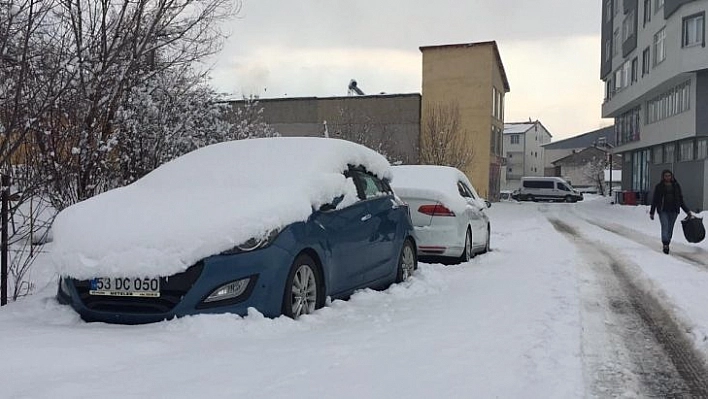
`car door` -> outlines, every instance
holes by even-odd
[[[400,219],[398,212],[400,204],[394,199],[393,192],[389,185],[374,175],[363,170],[355,171],[355,178],[360,188],[360,194],[364,199],[368,209],[366,230],[369,236],[362,252],[359,256],[362,260],[361,265],[362,271],[365,275],[366,282],[374,281],[391,273],[392,265],[397,262],[398,254],[396,246],[396,236]]]
[[[464,181],[458,181],[458,189],[460,193],[465,199],[468,205],[466,210],[469,217],[469,221],[473,231],[473,247],[478,248],[486,243],[486,231],[487,219],[484,213],[486,206],[483,200],[481,200],[474,189]]]
[[[367,203],[359,197],[353,204],[337,209],[337,201],[313,213],[310,222],[312,229],[311,233],[316,241],[320,242],[323,248],[326,266],[329,272],[328,277],[329,292],[334,295],[345,292],[360,286],[364,283],[364,275],[362,271],[362,252],[366,251],[368,242],[371,235],[369,219],[370,212]]]

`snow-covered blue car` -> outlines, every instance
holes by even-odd
[[[347,141],[322,138],[269,138],[228,142],[205,147],[168,162],[129,186],[112,190],[62,210],[54,222],[53,260],[59,272],[58,301],[72,306],[84,320],[132,324],[152,322],[188,315],[227,312],[245,316],[252,308],[270,318],[282,315],[297,318],[324,306],[326,298],[346,298],[359,288],[382,289],[407,279],[417,267],[416,248],[409,211],[388,186],[392,174],[386,158],[368,148]]]

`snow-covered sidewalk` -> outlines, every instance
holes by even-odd
[[[585,317],[583,306],[597,293],[587,288],[589,272],[578,272],[588,262],[574,241],[554,228],[549,219],[560,219],[577,228],[587,239],[600,242],[617,255],[640,266],[638,278],[668,302],[681,321],[691,326],[692,341],[708,355],[705,338],[708,331],[708,271],[677,256],[667,256],[642,243],[621,237],[585,220],[615,223],[652,237],[658,237],[658,222],[651,222],[642,207],[614,206],[601,197],[573,204],[495,203],[489,210],[492,226],[492,251],[465,264],[449,266],[422,264],[412,280],[382,292],[362,291],[347,301],[339,301],[296,322],[286,318],[266,319],[255,312],[244,318],[228,315],[190,317],[151,325],[127,326],[82,323],[70,308],[54,303],[50,269],[39,263],[33,276],[47,288],[0,311],[0,352],[5,360],[0,367],[0,397],[25,398],[75,398],[100,396],[143,397],[204,397],[293,398],[320,397],[357,398],[428,397],[571,398],[597,395],[593,376],[601,372],[586,358],[588,345],[587,332],[605,321]],[[706,252],[706,242],[685,247],[685,251]],[[633,385],[620,390],[629,397],[642,395]],[[612,348],[596,347],[592,352],[599,356]],[[679,252],[682,235],[679,229],[675,235]]]

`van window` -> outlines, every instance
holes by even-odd
[[[553,189],[554,187],[554,182],[552,181],[548,181],[540,180],[542,181],[534,180],[525,180],[523,183],[523,187],[528,188],[538,188]]]
[[[566,191],[571,191],[569,187],[562,183],[557,183],[557,186],[559,190]]]

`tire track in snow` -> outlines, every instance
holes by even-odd
[[[581,216],[583,220],[595,226],[633,241],[637,243],[648,247],[657,253],[661,252],[658,238],[649,236],[641,232],[613,223],[606,223],[586,218]],[[679,257],[687,262],[708,271],[708,253],[699,247],[695,247],[696,252],[686,252],[684,244],[672,244],[671,256]]]
[[[599,317],[588,313],[589,303],[584,304],[584,318],[590,325],[584,325],[584,334],[610,334],[606,339],[612,344],[619,340],[627,350],[608,355],[614,348],[604,348],[604,354],[599,354],[600,361],[593,364],[590,358],[591,387],[596,395],[602,397],[627,395],[627,387],[638,383],[644,397],[708,398],[708,366],[701,355],[695,349],[683,327],[675,319],[665,305],[647,290],[641,288],[637,283],[631,270],[637,266],[617,258],[597,244],[582,236],[575,228],[557,219],[548,218],[555,229],[569,238],[579,249],[583,259],[588,261],[606,298],[597,298],[597,302],[606,300],[609,305],[604,313],[610,322],[603,326],[591,322]],[[603,312],[601,305],[593,307],[595,312]],[[603,365],[611,356],[610,366]],[[599,328],[608,330],[604,332],[592,331]]]

